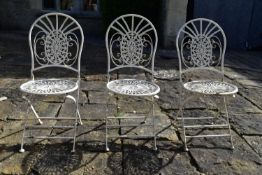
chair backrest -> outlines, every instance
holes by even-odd
[[[155,54],[157,46],[158,38],[156,30],[153,24],[149,20],[144,17],[140,15],[134,14],[127,14],[119,17],[114,20],[109,26],[106,33],[106,44],[108,60],[108,74],[112,71],[122,68],[129,67],[139,68],[149,72],[153,74],[154,70],[154,64]]]
[[[75,19],[68,15],[60,13],[49,13],[39,17],[32,25],[29,32],[29,42],[31,53],[32,61],[31,74],[34,79],[34,71],[39,70],[43,68],[50,67],[59,67],[69,69],[78,73],[78,76],[80,76],[80,65],[82,49],[83,47],[84,37],[82,29],[78,22]]]
[[[224,58],[226,47],[226,37],[221,27],[215,22],[211,20],[203,18],[198,18],[189,21],[184,24],[180,29],[177,36],[176,40],[176,44],[179,61],[180,79],[182,74],[186,72],[197,70],[212,70],[217,72],[224,76]]]

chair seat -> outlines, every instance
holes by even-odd
[[[190,91],[195,92],[201,93],[204,94],[215,94],[226,95],[233,94],[238,92],[238,90],[237,86],[233,85],[232,84],[220,81],[204,80],[200,80],[198,81],[194,81],[188,82],[184,84],[184,88]]]
[[[25,83],[20,86],[21,91],[28,93],[42,95],[56,95],[69,93],[74,91],[78,88],[78,84],[75,82],[70,80],[56,79],[42,79],[40,80],[32,80]]]
[[[117,79],[119,80],[115,80],[108,82],[107,87],[109,90],[115,93],[123,95],[136,96],[149,96],[156,95],[160,90],[159,86],[151,82],[143,80],[131,79]]]

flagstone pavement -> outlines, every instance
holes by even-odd
[[[189,152],[184,152],[181,132],[179,128],[179,123],[176,119],[178,112],[178,60],[175,51],[158,50],[155,63],[156,71],[156,82],[161,88],[156,107],[156,129],[158,133],[157,145],[159,149],[154,152],[152,139],[109,139],[110,152],[105,152],[105,122],[104,118],[106,113],[121,115],[125,112],[145,113],[149,107],[147,100],[109,96],[106,90],[106,73],[107,63],[106,52],[102,39],[87,37],[83,51],[81,66],[81,74],[80,111],[84,124],[78,127],[77,137],[76,152],[71,154],[72,144],[70,140],[26,140],[25,153],[19,153],[22,132],[23,120],[26,114],[27,105],[22,98],[22,94],[19,90],[19,86],[30,78],[30,53],[26,33],[16,32],[6,32],[0,31],[0,97],[5,97],[0,102],[0,174],[99,174],[151,174],[160,174],[164,175],[185,174],[261,174],[262,170],[262,51],[239,51],[227,50],[225,60],[225,80],[238,86],[239,90],[236,96],[230,100],[229,111],[235,149],[231,151],[229,138],[196,138],[189,141]],[[43,116],[69,116],[73,115],[74,106],[71,102],[59,97],[32,97],[37,107],[36,110]],[[218,111],[209,97],[187,103],[184,115],[198,116],[215,115]],[[111,134],[131,133],[136,134],[151,132],[150,128],[144,127],[132,128],[117,128],[111,131]],[[71,134],[71,130],[54,129],[35,131],[34,134],[57,135],[64,135]],[[109,99],[109,111],[106,110],[108,97]],[[33,113],[29,112],[29,118],[33,118]],[[53,121],[53,126],[61,123]],[[138,76],[145,76],[141,72]],[[119,120],[119,122],[132,122]],[[48,75],[49,71],[43,74]]]

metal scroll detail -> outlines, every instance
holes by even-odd
[[[217,34],[221,33],[220,29],[215,25],[210,22],[203,27],[203,21],[200,21],[200,26],[198,30],[194,21],[185,26],[181,29],[181,33],[184,33],[184,38],[182,39],[180,49],[181,47],[181,59],[184,64],[187,68],[196,67],[203,67],[216,66],[220,64],[221,62],[223,51],[223,46],[220,40],[220,38],[224,36],[223,35],[217,36]]]
[[[145,20],[141,19],[139,20],[141,20],[138,26],[134,26],[130,27],[126,25],[126,29],[124,24],[128,24],[127,23],[123,17],[122,19],[123,25],[119,22],[115,22],[116,27],[111,27],[116,31],[111,37],[109,43],[109,47],[111,60],[115,65],[116,66],[127,66],[125,65],[131,66],[135,65],[136,66],[148,66],[150,63],[153,56],[154,48],[154,42],[150,35],[148,34],[149,32],[154,30],[152,26],[148,24],[142,25],[140,24]],[[131,23],[134,25],[134,21]],[[131,19],[134,20],[134,17]]]
[[[131,65],[141,65],[146,66],[149,64],[152,57],[153,51],[153,45],[151,37],[149,35],[141,36],[139,34],[135,33],[127,33],[126,35],[122,35],[118,33],[119,34],[115,35],[113,40],[112,39],[110,43],[111,49],[111,57],[113,62],[116,66]],[[149,54],[143,53],[144,49],[150,49]]]
[[[74,28],[74,30],[70,30],[65,26],[67,25],[62,26],[59,28],[55,28],[52,23],[50,23],[50,27],[46,24],[40,18],[40,22],[44,25],[42,26],[39,25],[41,24],[36,24],[36,28],[40,28],[41,29],[35,36],[33,42],[33,50],[35,58],[38,64],[42,66],[47,65],[63,65],[70,66],[74,65],[74,64],[78,57],[79,49],[79,41],[76,34],[75,35],[74,31],[80,28]],[[67,17],[64,21],[64,23],[67,19]],[[42,27],[44,26],[47,28]],[[58,21],[55,22],[58,23]]]

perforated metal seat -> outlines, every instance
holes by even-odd
[[[42,79],[40,80],[32,80],[25,83],[20,86],[20,89],[25,92],[28,93],[42,95],[56,95],[69,93],[74,91],[77,90],[78,86],[79,85],[75,82],[70,80],[56,79]]]
[[[159,86],[154,83],[147,81],[143,80],[131,79],[120,79],[111,81],[107,84],[107,88],[111,91],[115,93],[123,95],[142,96],[149,96],[156,95],[160,90]]]
[[[201,93],[204,94],[214,94],[225,95],[234,94],[238,92],[238,90],[237,86],[233,85],[232,84],[220,81],[204,80],[200,80],[198,81],[194,81],[188,82],[184,84],[184,88],[190,91],[195,92]]]

